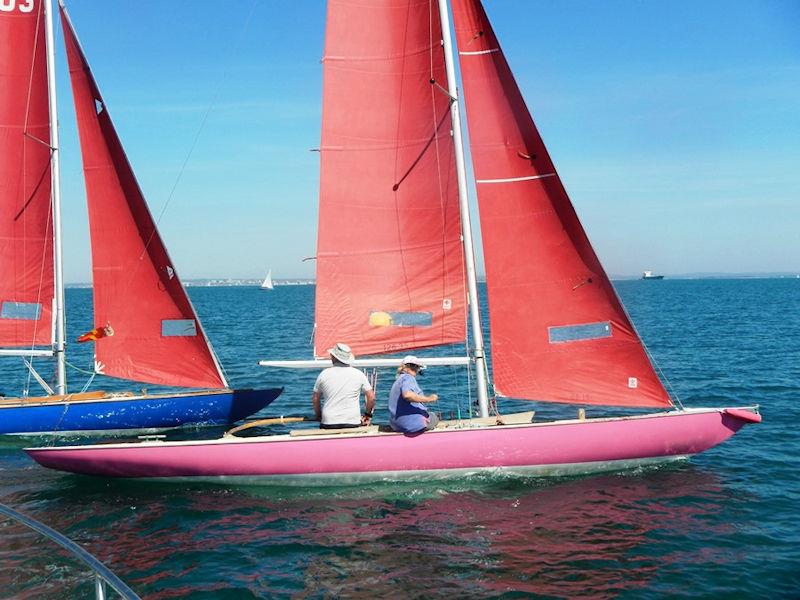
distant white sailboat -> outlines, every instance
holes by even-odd
[[[261,285],[261,289],[270,290],[274,289],[274,286],[271,273],[271,269],[270,269]]]

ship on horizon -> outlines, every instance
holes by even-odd
[[[664,275],[662,275],[654,274],[653,271],[649,270],[644,270],[641,279],[646,280],[660,280],[664,279]]]

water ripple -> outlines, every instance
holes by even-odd
[[[688,463],[615,475],[544,481],[485,476],[425,485],[392,483],[323,489],[283,488],[240,488],[179,484],[146,484],[73,477],[40,469],[21,454],[14,441],[0,443],[0,495],[5,502],[66,533],[102,559],[146,598],[379,597],[541,597],[546,598],[795,597],[799,588],[800,532],[797,522],[800,491],[797,475],[798,432],[794,424],[800,410],[800,285],[796,280],[666,281],[617,283],[618,289],[651,352],[687,406],[760,403],[765,420]],[[313,373],[268,371],[255,365],[262,358],[308,358],[312,323],[313,287],[280,287],[268,294],[254,288],[194,288],[191,296],[232,381],[239,386],[286,385],[286,392],[272,412],[307,412]],[[3,520],[0,524],[0,596],[49,598],[90,597],[89,576],[70,560],[18,526]],[[468,382],[456,369],[431,373],[425,386],[449,399],[453,412],[467,396]],[[87,330],[91,321],[87,290],[68,290],[71,332]],[[0,375],[7,391],[20,382],[19,370],[2,362]],[[537,413],[544,417],[574,414],[574,408],[537,404]],[[91,350],[80,345],[72,355],[77,365],[90,365]],[[506,411],[530,407],[528,403],[508,402]],[[121,382],[103,381],[110,390]]]

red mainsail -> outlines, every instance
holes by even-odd
[[[96,370],[103,374],[142,382],[185,387],[223,388],[226,383],[191,304],[163,244],[66,13],[61,13],[83,158],[92,250],[95,325],[104,328],[108,333],[95,341]]]
[[[546,401],[627,406],[667,406],[672,404],[588,239],[535,126],[479,0],[454,0],[453,9],[479,204],[489,303],[493,373],[497,393],[505,396]]]
[[[322,357],[335,342],[348,343],[359,356],[464,341],[466,333],[465,281],[451,124],[443,52],[436,0],[396,0],[392,2],[355,3],[341,0],[328,0],[325,50],[316,300],[315,354]]]
[[[44,4],[38,1],[10,3],[0,11],[0,347],[17,347],[53,344],[52,310],[54,290],[52,213],[51,207],[50,128],[48,100]]]

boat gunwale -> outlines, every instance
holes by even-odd
[[[230,388],[208,389],[192,391],[168,392],[159,392],[154,394],[125,392],[107,392],[102,396],[81,397],[82,393],[37,397],[31,398],[9,397],[0,398],[0,409],[13,409],[35,407],[45,407],[60,404],[83,404],[138,401],[147,400],[157,400],[165,398],[181,398],[191,396],[203,396],[239,393],[251,391],[270,391],[284,388],[251,388],[235,389]],[[95,394],[98,392],[89,392],[85,394]]]
[[[84,445],[37,447],[25,447],[23,451],[42,452],[73,450],[88,451],[102,449],[116,449],[120,450],[133,449],[175,447],[212,446],[230,444],[243,444],[322,441],[342,439],[373,438],[383,436],[399,436],[418,435],[399,432],[374,432],[321,434],[312,436],[292,436],[288,434],[246,437],[228,436],[213,439],[199,440],[178,440],[172,441],[152,440]],[[710,407],[687,408],[640,415],[629,415],[618,417],[605,417],[581,419],[570,419],[532,423],[500,425],[480,425],[472,427],[451,427],[431,430],[423,433],[427,435],[434,435],[446,433],[545,427],[558,425],[563,426],[594,424],[609,422],[631,421],[658,418],[664,418],[713,413],[727,414],[732,409],[749,411],[759,414],[759,405],[714,408]],[[740,419],[735,415],[731,415],[735,418]]]

